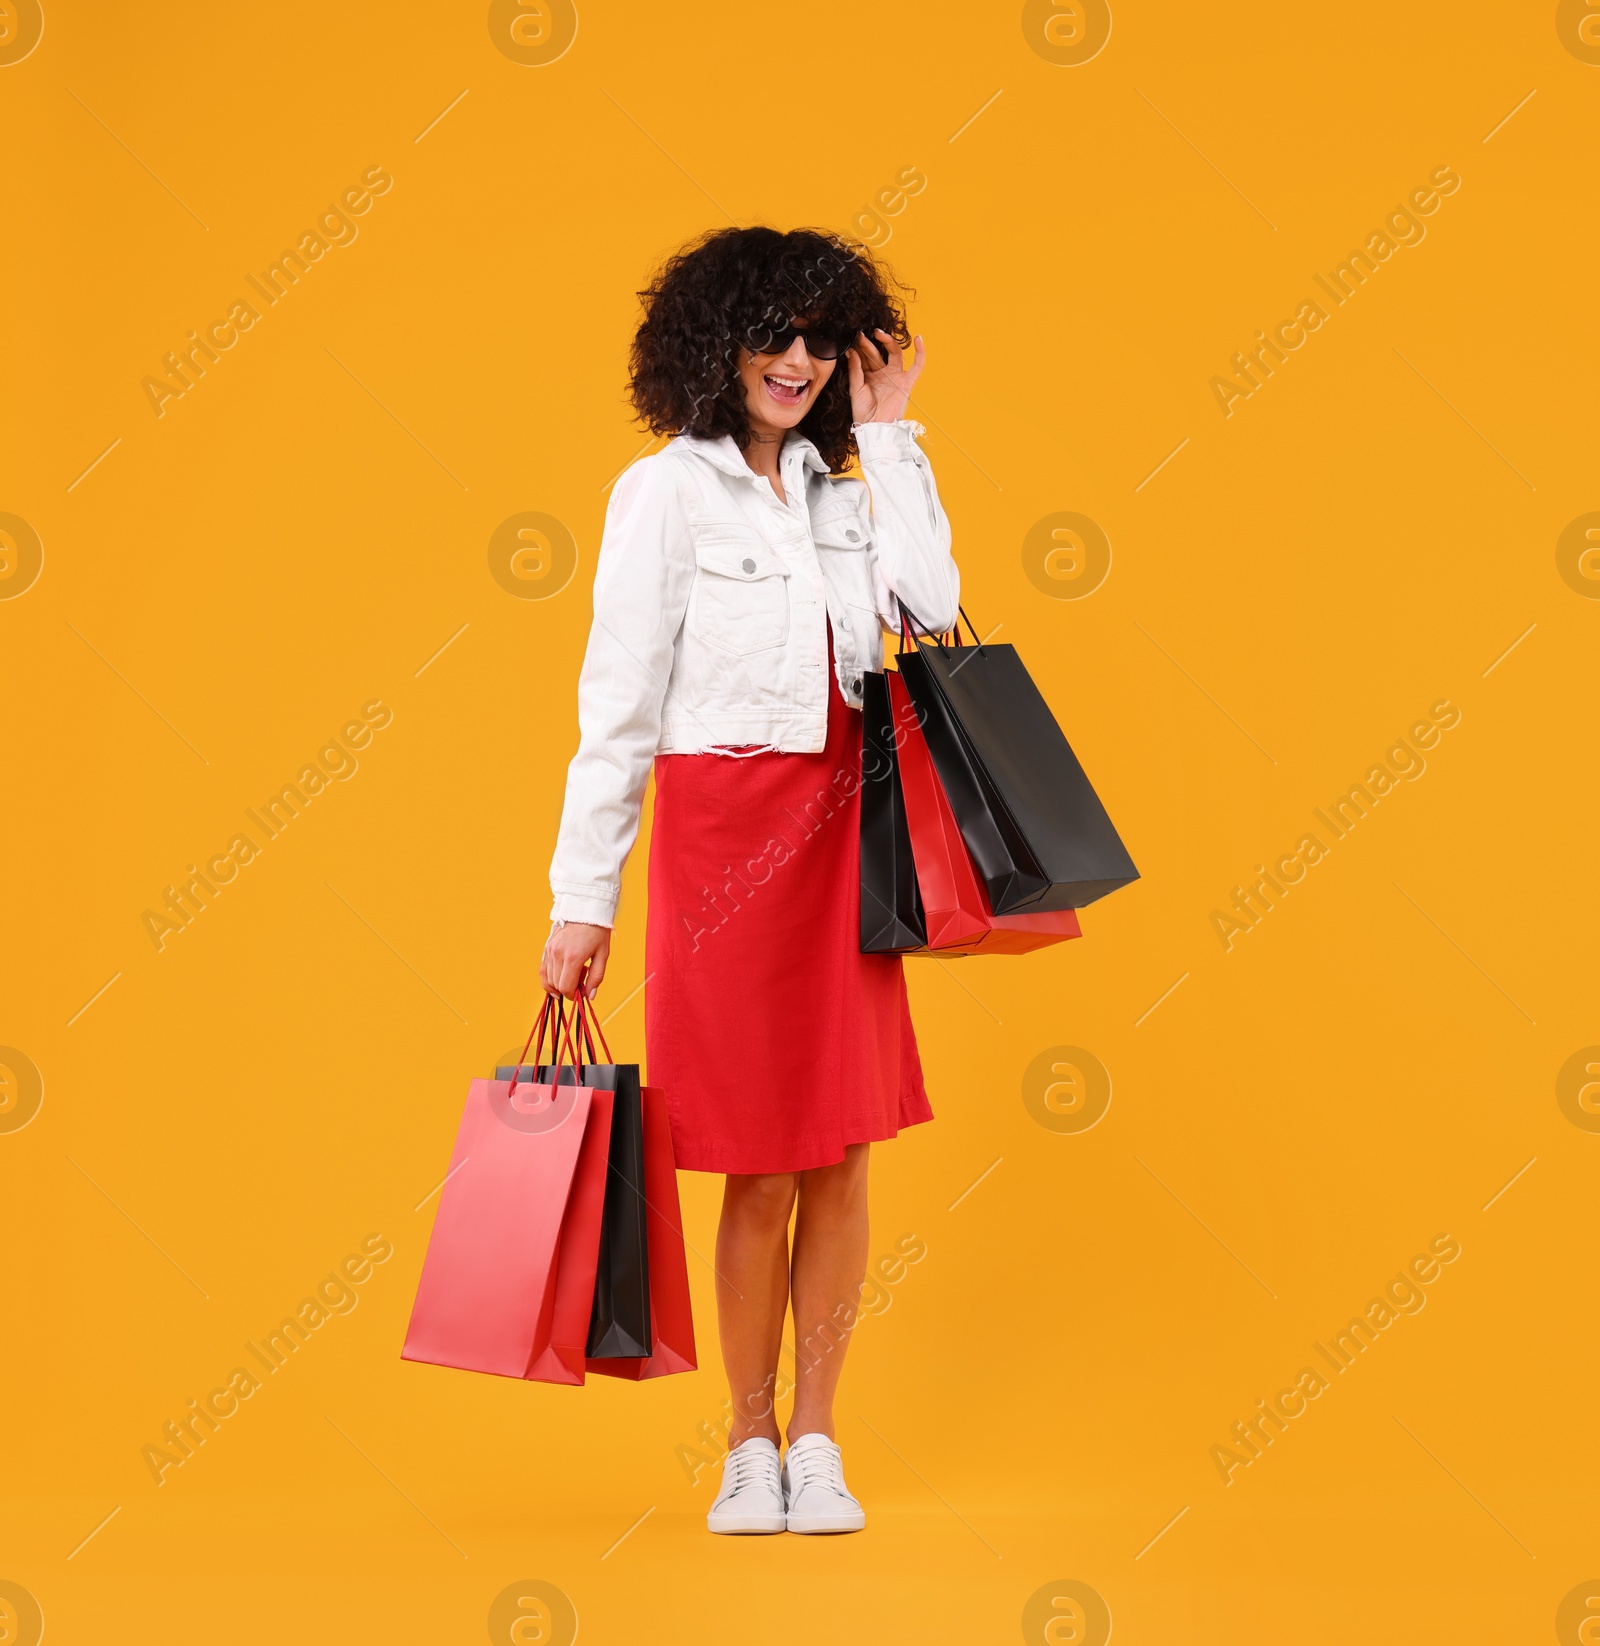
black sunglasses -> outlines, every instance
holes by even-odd
[[[834,360],[855,341],[853,335],[821,332],[816,334],[792,325],[779,326],[757,324],[749,326],[742,337],[743,344],[751,353],[776,355],[786,353],[792,346],[797,337],[802,338],[810,358],[821,360]]]

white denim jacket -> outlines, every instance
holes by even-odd
[[[927,457],[915,442],[923,426],[906,420],[855,426],[864,480],[832,477],[812,441],[791,431],[779,455],[786,502],[748,466],[734,439],[685,436],[630,466],[617,482],[608,508],[593,590],[594,618],[578,684],[579,747],[569,767],[561,823],[551,869],[554,919],[613,925],[623,865],[637,834],[644,792],[654,756],[753,745],[762,750],[816,752],[826,745],[828,628],[831,624],[837,679],[848,704],[860,707],[862,672],[882,670],[883,630],[898,631],[897,595],[929,629],[949,628],[956,620],[960,587],[949,528]]]

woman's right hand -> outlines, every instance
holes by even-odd
[[[543,987],[569,998],[575,998],[580,984],[584,984],[586,997],[593,999],[604,976],[609,953],[611,929],[600,925],[569,921],[553,929],[543,951],[540,974]]]

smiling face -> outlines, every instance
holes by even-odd
[[[756,352],[742,345],[738,350],[739,373],[750,423],[758,435],[777,436],[801,424],[839,364],[838,360],[818,360],[809,355],[804,337],[796,336],[784,353]]]

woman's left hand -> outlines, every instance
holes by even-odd
[[[920,335],[914,338],[914,360],[908,368],[905,362],[903,350],[890,333],[880,328],[876,330],[877,345],[860,331],[847,356],[853,419],[857,423],[898,421],[904,417],[912,388],[925,366],[925,346]]]

